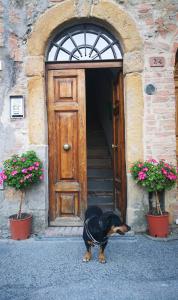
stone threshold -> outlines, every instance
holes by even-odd
[[[43,232],[36,235],[34,235],[34,238],[38,240],[41,240],[46,239],[44,240],[51,239],[65,237],[80,237],[82,238],[83,231],[83,227],[77,227],[71,226],[73,227],[49,227]],[[114,234],[113,233],[112,238],[120,236],[118,237],[120,238],[131,238],[135,236],[135,235],[134,231],[130,231],[123,236],[122,235]]]

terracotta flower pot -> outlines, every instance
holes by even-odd
[[[17,219],[17,215],[16,214],[9,217],[10,227],[11,238],[15,240],[23,240],[29,238],[31,234],[32,226],[32,215],[24,213],[23,213],[21,217],[21,219]]]
[[[169,215],[168,213],[164,213],[161,215],[155,215],[147,214],[146,216],[148,224],[148,230],[150,235],[154,237],[167,237],[169,233]]]

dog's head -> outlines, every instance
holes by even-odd
[[[130,230],[131,230],[131,227],[126,224],[123,224],[119,216],[111,212],[107,212],[102,215],[100,219],[100,226],[103,231],[108,235],[110,235],[114,233],[117,233],[123,235]]]

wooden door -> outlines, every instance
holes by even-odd
[[[126,182],[125,159],[125,140],[124,117],[124,108],[123,85],[123,76],[121,72],[117,74],[117,75],[113,83],[113,146],[112,144],[113,152],[114,175],[114,193],[115,209],[118,209],[120,211],[123,221],[125,221],[126,213]]]
[[[87,205],[86,180],[86,128],[85,95],[85,70],[69,69],[67,70],[48,70],[48,123],[49,151],[49,212],[50,224],[58,226],[78,225],[83,217],[84,211]]]

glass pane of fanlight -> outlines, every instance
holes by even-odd
[[[114,59],[114,56],[112,51],[110,48],[101,54],[101,58],[104,60],[110,59]]]
[[[57,49],[57,47],[53,46],[49,52],[48,57],[48,61],[54,61],[55,54]]]
[[[115,51],[117,58],[118,59],[122,59],[122,55],[120,50],[119,49],[117,45],[114,45],[113,47]]]
[[[64,48],[71,52],[72,52],[75,47],[73,43],[69,38],[66,42],[63,42],[65,43],[61,46]]]
[[[69,54],[65,53],[64,51],[60,50],[57,58],[57,61],[68,61],[69,59]]]
[[[91,45],[93,45],[95,42],[97,38],[97,34],[90,33],[86,33],[86,44]]]
[[[77,45],[79,45],[79,46],[84,44],[84,34],[83,33],[79,33],[81,34],[73,35],[73,39],[74,39]]]
[[[100,37],[96,45],[97,50],[101,51],[102,50],[107,46],[108,46],[108,43],[101,37]]]

